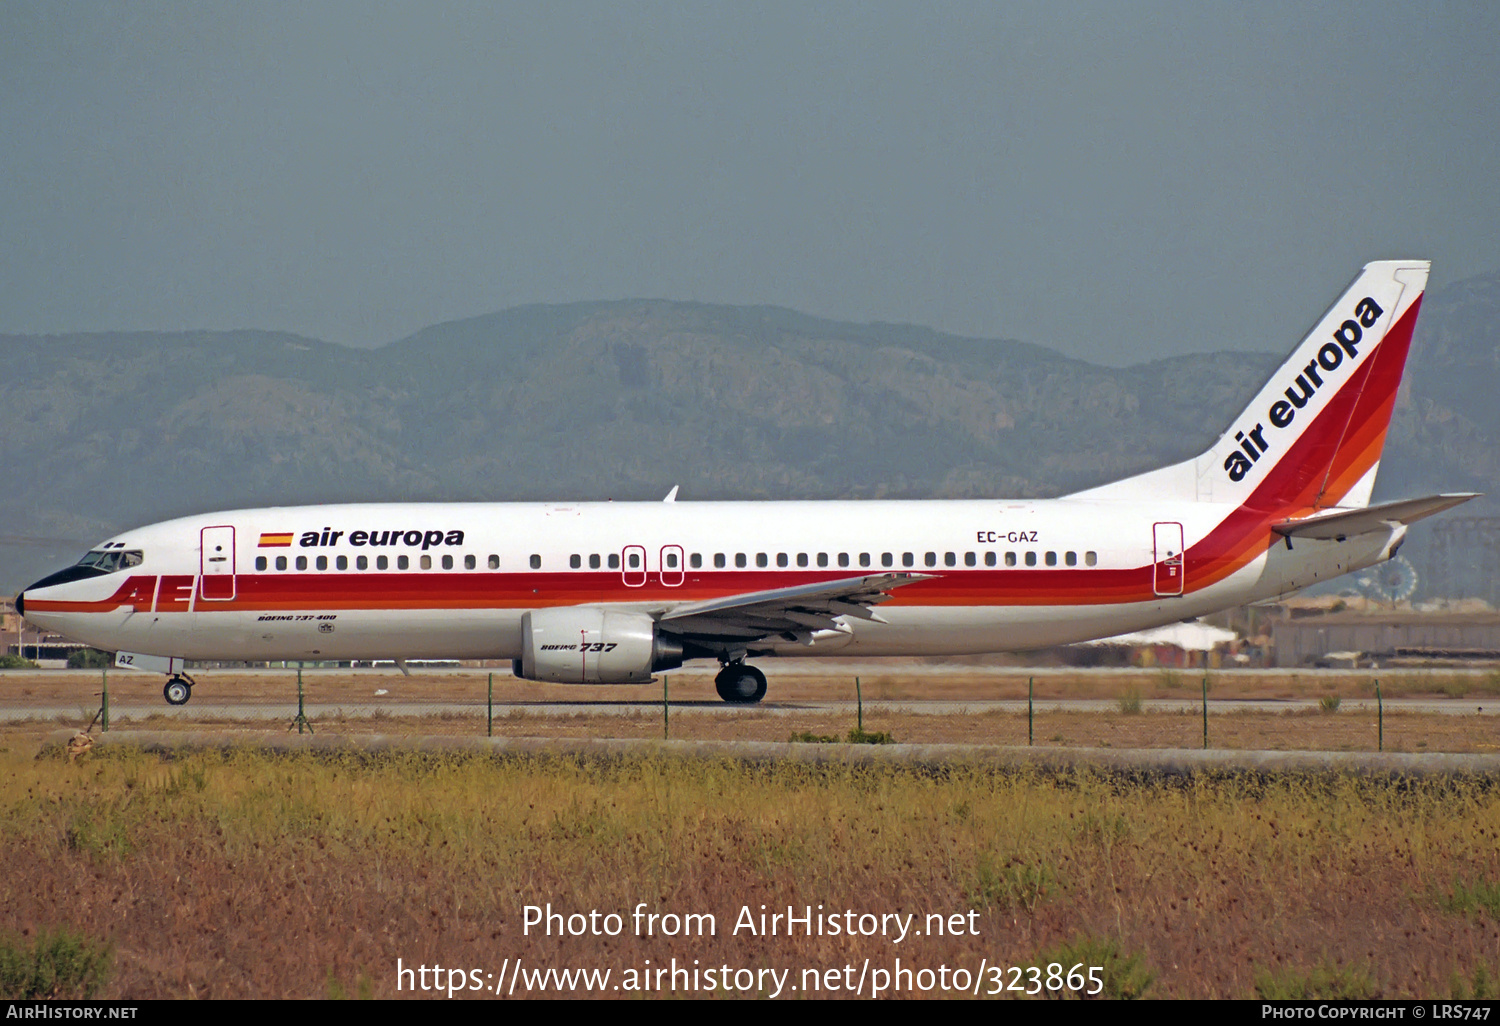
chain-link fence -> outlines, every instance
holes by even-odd
[[[1227,671],[1204,678],[1180,672],[1062,670],[1030,676],[1003,668],[961,670],[912,666],[867,676],[789,671],[769,665],[772,686],[765,701],[752,707],[726,704],[715,693],[712,668],[674,671],[649,684],[592,687],[517,680],[505,667],[410,667],[410,674],[384,668],[189,669],[196,683],[186,704],[168,705],[161,676],[117,670],[0,673],[0,723],[35,723],[80,730],[231,731],[248,736],[299,732],[324,737],[499,737],[911,743],[1064,747],[1447,752],[1500,752],[1500,678],[1493,674],[1427,671],[1385,676],[1331,672],[1275,675],[1269,671]]]

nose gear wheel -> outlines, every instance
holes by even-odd
[[[163,691],[164,697],[169,705],[178,706],[184,705],[190,700],[193,681],[184,675],[174,675],[166,684]]]

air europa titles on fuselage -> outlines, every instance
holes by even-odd
[[[396,530],[373,531],[359,530],[347,532],[347,544],[357,547],[368,546],[374,547],[403,545],[425,549],[440,546],[462,546],[465,533],[461,530]],[[337,545],[346,532],[325,527],[320,531],[307,531],[302,534],[298,544],[302,547],[321,547]]]
[[[1320,387],[1325,384],[1324,373],[1331,374],[1344,364],[1346,354],[1351,365],[1358,357],[1358,346],[1362,340],[1363,330],[1374,326],[1384,311],[1372,297],[1365,297],[1357,303],[1352,317],[1343,321],[1332,333],[1332,341],[1323,344],[1315,356],[1284,391],[1286,398],[1274,401],[1266,414],[1272,428],[1284,429],[1294,422],[1296,411],[1305,407]],[[1239,483],[1248,473],[1252,466],[1271,446],[1265,438],[1266,426],[1257,422],[1251,429],[1236,431],[1235,438],[1241,447],[1226,458],[1223,467],[1231,481]]]

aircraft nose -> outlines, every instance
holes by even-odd
[[[24,591],[16,596],[14,604],[15,609],[18,615],[24,616]]]

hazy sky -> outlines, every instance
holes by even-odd
[[[76,3],[0,0],[0,331],[262,327],[358,345],[384,344],[429,324],[527,303],[642,297],[773,304],[840,319],[907,321],[965,334],[1021,338],[1110,364],[1225,347],[1286,350],[1367,259],[1430,256],[1437,285],[1500,267],[1500,5],[1423,3],[1127,5],[1123,3],[583,4]]]

